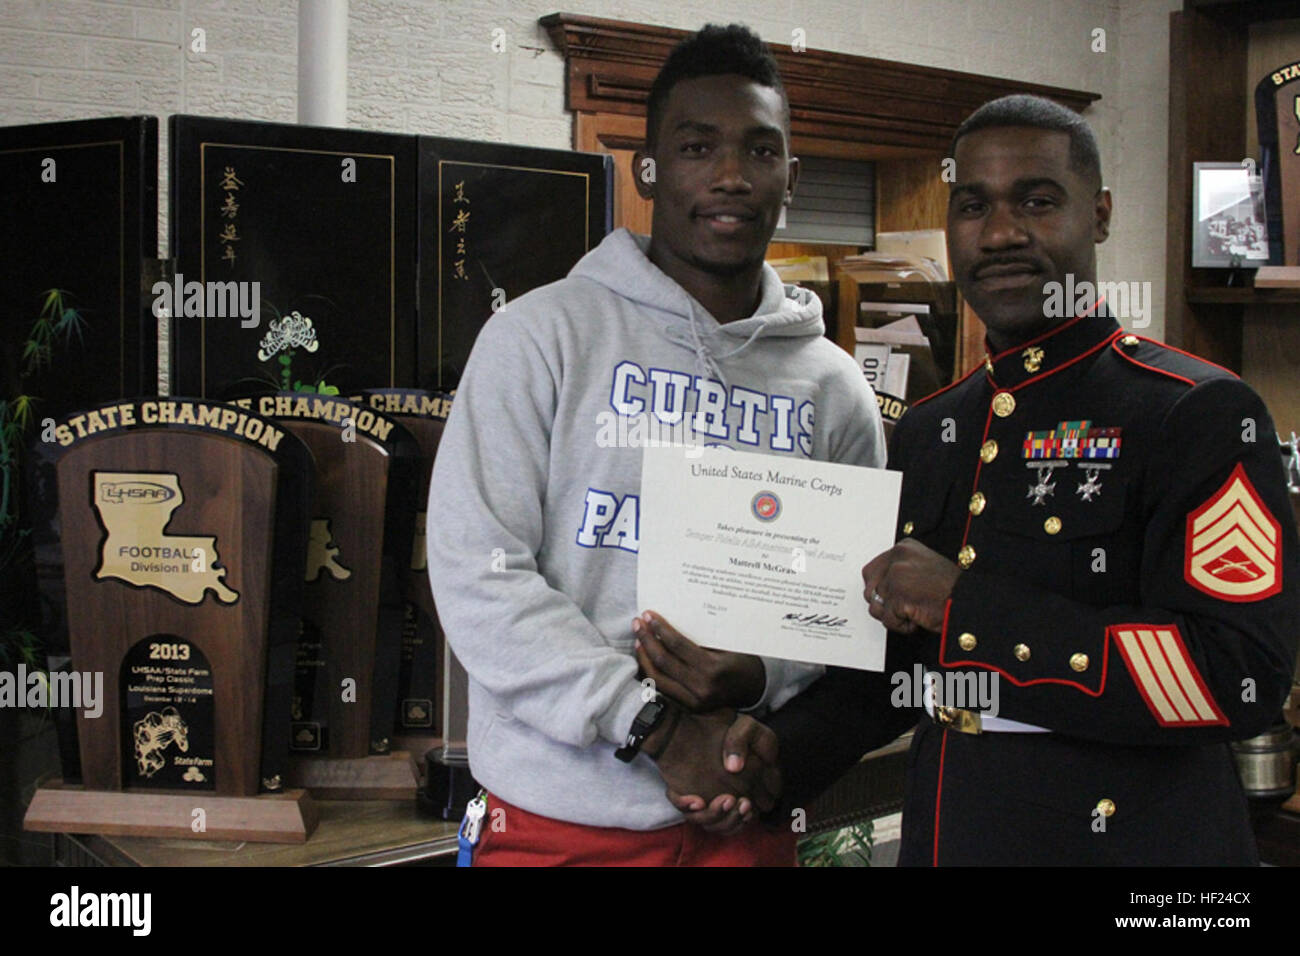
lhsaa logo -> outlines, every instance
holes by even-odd
[[[184,281],[183,273],[176,273],[172,283],[161,281],[154,283],[151,290],[155,297],[152,308],[154,317],[241,318],[241,328],[253,328],[260,324],[260,282]]]
[[[770,522],[779,517],[782,509],[781,499],[775,493],[768,491],[762,491],[755,495],[751,502],[751,510],[755,517],[764,522]]]
[[[1126,320],[1130,327],[1140,329],[1151,325],[1152,293],[1150,282],[1093,282],[1086,280],[1076,283],[1074,274],[1068,273],[1064,284],[1054,281],[1043,284],[1044,298],[1043,311],[1044,317],[1057,319],[1095,314],[1104,302],[1108,312],[1117,319]]]
[[[51,896],[50,925],[54,927],[130,927],[134,936],[148,936],[151,931],[151,894],[147,892],[125,893],[81,893],[78,886],[73,885],[68,893],[57,893]]]

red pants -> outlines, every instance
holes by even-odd
[[[717,835],[685,823],[658,830],[646,831],[579,825],[537,815],[508,804],[489,793],[487,811],[472,866],[795,866],[797,835],[787,828],[772,830],[760,824],[751,824],[732,836]]]

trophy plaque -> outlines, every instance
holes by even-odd
[[[1271,264],[1293,267],[1300,266],[1300,60],[1278,67],[1263,78],[1255,88],[1255,102],[1261,154],[1260,167],[1264,182]]]
[[[316,481],[302,571],[304,589],[289,728],[290,781],[320,797],[340,799],[413,799],[416,777],[410,754],[392,750],[394,702],[397,698],[405,607],[401,592],[401,572],[410,562],[417,503],[419,445],[403,427],[386,415],[333,396],[282,392],[235,400],[236,405],[256,411],[297,435],[310,449],[316,461]]]
[[[393,723],[393,746],[419,755],[441,744],[445,639],[438,622],[428,575],[425,541],[425,514],[434,459],[452,399],[452,394],[408,389],[374,389],[354,398],[355,403],[368,406],[400,422],[415,438],[421,451],[415,529],[409,561],[402,569],[401,582],[404,611],[401,662]]]
[[[44,465],[37,468],[38,537],[58,528],[65,578],[66,610],[73,674],[104,688],[96,707],[76,713],[82,784],[41,787],[30,804],[24,827],[34,830],[302,843],[315,827],[316,811],[304,790],[285,790],[294,647],[302,592],[301,555],[306,547],[312,466],[307,447],[274,422],[232,406],[190,399],[150,398],[119,401],[67,417],[53,426],[53,443],[36,445]]]

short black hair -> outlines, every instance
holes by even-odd
[[[783,119],[787,132],[789,125],[789,104],[777,63],[759,36],[747,27],[739,24],[724,26],[709,24],[677,45],[669,55],[651,87],[647,104],[646,147],[651,150],[656,145],[663,108],[672,89],[678,82],[703,76],[738,74],[776,91],[782,97]]]
[[[948,155],[953,158],[959,140],[964,136],[982,129],[1004,127],[1028,127],[1063,132],[1069,136],[1069,155],[1071,167],[1077,172],[1091,179],[1100,187],[1102,179],[1099,151],[1094,133],[1088,123],[1076,112],[1051,100],[1042,97],[1024,94],[1015,94],[1002,97],[986,103],[969,116],[958,128],[953,138]]]

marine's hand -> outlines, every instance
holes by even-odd
[[[737,708],[752,706],[762,697],[765,688],[766,676],[762,660],[757,656],[705,649],[686,638],[655,612],[648,611],[633,621],[633,631],[638,641],[636,655],[644,676],[653,680],[658,691],[672,698],[690,710],[700,712],[726,707]]]
[[[778,746],[776,736],[770,729],[746,716],[738,716],[728,709],[699,714],[681,711],[675,725],[668,718],[645,742],[644,751],[652,754],[667,785],[670,800],[680,807],[678,799],[689,800],[692,807],[703,812],[712,801],[743,819],[755,809],[763,813],[774,806],[781,791],[781,777],[776,762]],[[657,739],[661,734],[667,737],[666,747]]]
[[[918,628],[937,632],[942,630],[946,605],[961,571],[957,565],[914,539],[906,538],[893,547],[875,558],[863,567],[864,599],[869,603],[869,613],[892,631],[911,633]]]
[[[782,784],[778,767],[779,741],[771,729],[746,715],[738,715],[723,735],[721,753],[724,767],[734,780],[756,764],[764,766],[765,789],[773,795],[773,803],[766,806],[740,794],[739,786],[708,799],[696,792],[686,792],[670,783],[668,797],[689,822],[710,831],[726,834],[733,833],[755,818],[755,809],[765,813],[780,795]]]

